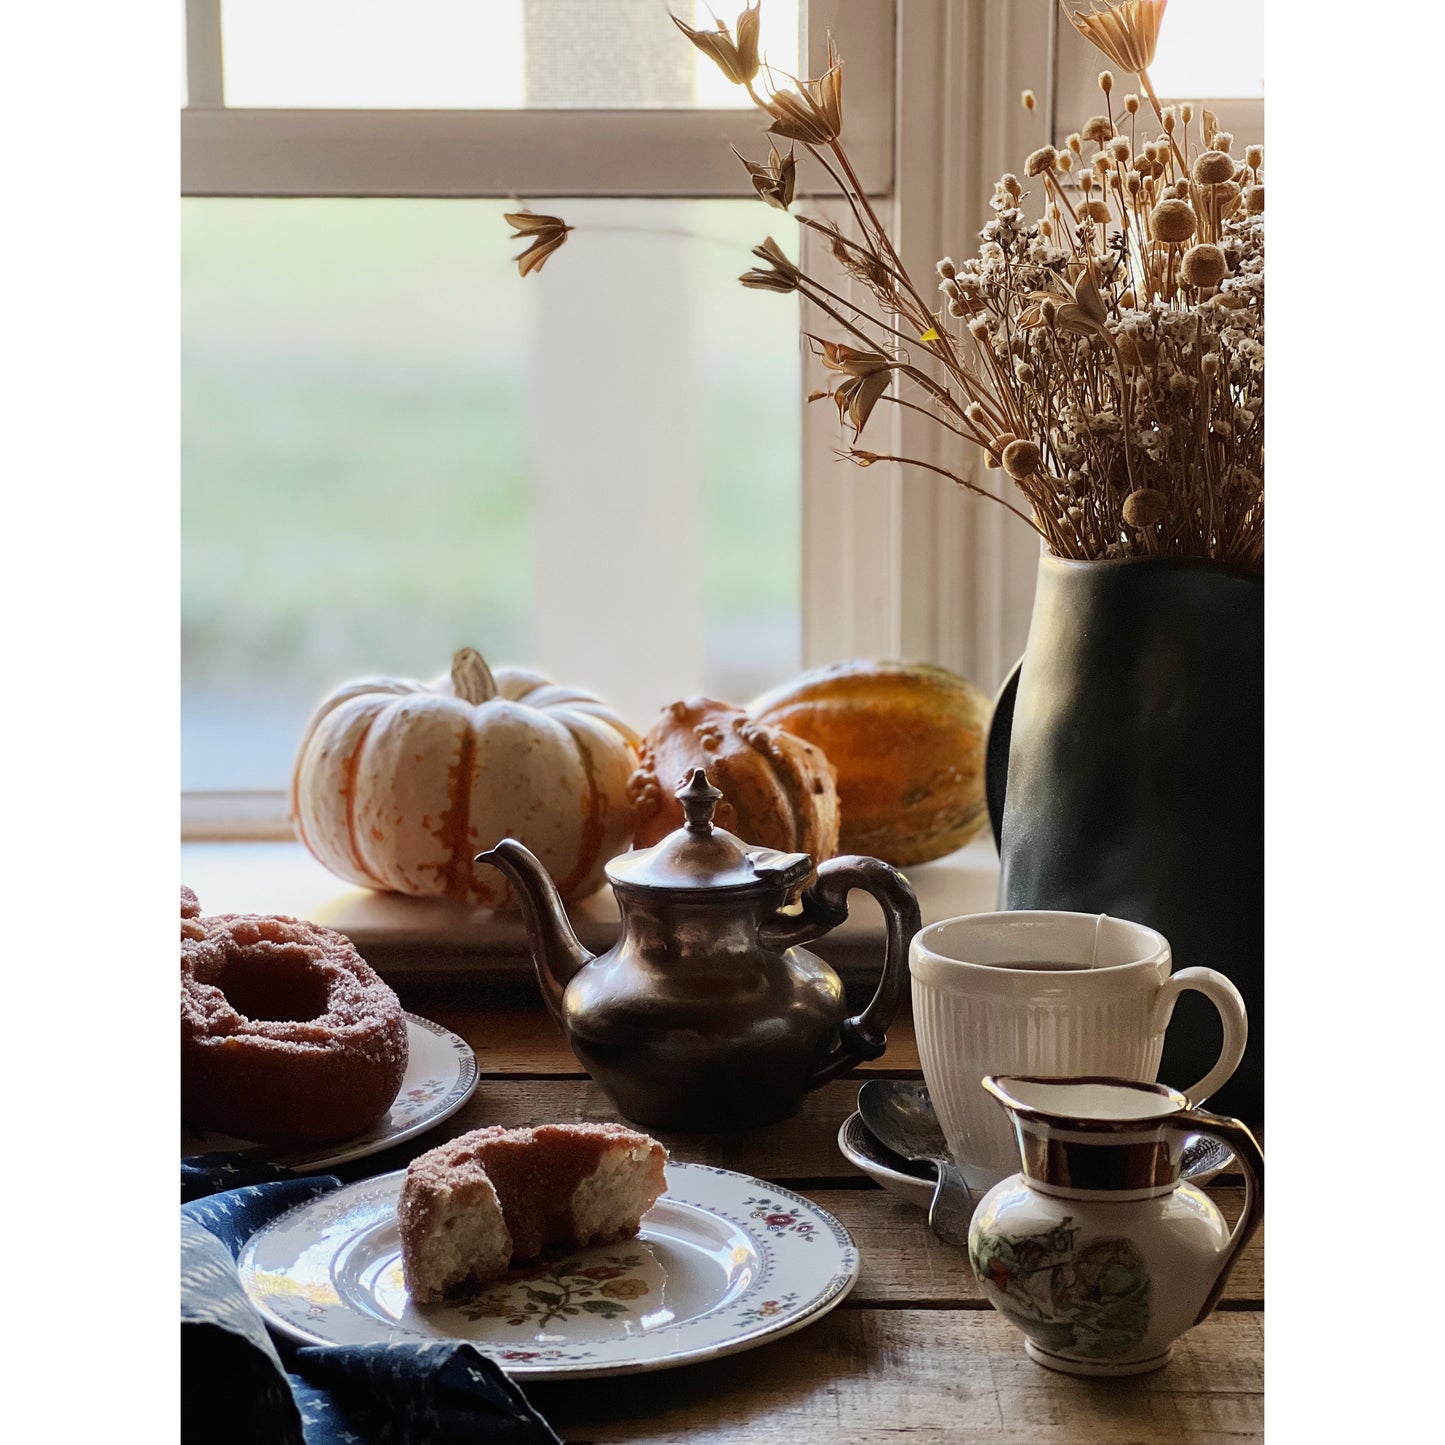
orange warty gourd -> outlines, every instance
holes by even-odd
[[[987,822],[984,774],[986,736],[991,710],[988,699],[963,678],[944,669],[927,665],[857,660],[809,671],[754,701],[749,713],[759,722],[783,728],[822,749],[836,770],[841,812],[840,850],[877,857],[898,867],[942,857],[969,841]]]
[[[817,864],[837,854],[839,806],[832,766],[819,750],[797,736],[751,719],[745,710],[713,699],[697,697],[665,707],[644,740],[639,767],[630,785],[637,816],[636,847],[650,846],[686,822],[675,792],[697,766],[705,769],[710,782],[724,794],[715,814],[716,824],[749,844],[808,853]]]
[[[554,684],[535,672],[510,667],[492,671],[472,648],[456,653],[449,676],[432,683],[379,678],[345,684],[320,703],[301,742],[293,776],[291,813],[302,842],[334,874],[365,887],[495,906],[510,901],[510,887],[495,869],[473,866],[474,856],[509,835],[520,840],[542,861],[566,899],[583,897],[601,885],[605,862],[628,847],[634,825],[626,790],[640,739],[627,724],[590,693]]]

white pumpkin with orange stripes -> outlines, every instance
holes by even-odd
[[[629,846],[634,822],[626,787],[637,760],[638,735],[597,697],[520,668],[490,669],[474,649],[457,652],[449,676],[434,683],[378,678],[345,684],[320,703],[300,744],[292,784],[292,818],[303,843],[331,872],[364,887],[494,906],[510,901],[510,887],[496,870],[473,867],[473,857],[508,836],[520,840],[543,862],[565,898],[580,898],[601,886],[605,862]]]

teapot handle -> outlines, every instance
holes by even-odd
[[[922,924],[917,897],[901,872],[878,859],[847,854],[820,864],[814,883],[801,894],[802,914],[794,917],[783,915],[768,921],[760,931],[765,943],[782,948],[811,941],[847,919],[847,894],[855,887],[870,892],[882,908],[886,926],[886,944],[880,980],[872,999],[862,1013],[842,1021],[839,1040],[814,1073],[806,1087],[811,1090],[847,1071],[857,1063],[879,1057],[886,1048],[886,1031],[900,1008],[908,980],[908,947]]]
[[[1253,1233],[1262,1220],[1264,1199],[1264,1161],[1261,1149],[1249,1128],[1240,1121],[1194,1107],[1171,1116],[1168,1121],[1171,1126],[1182,1131],[1205,1134],[1223,1141],[1232,1148],[1245,1178],[1246,1193],[1243,1208],[1232,1232],[1215,1278],[1194,1323],[1202,1323],[1215,1308],[1229,1276]]]

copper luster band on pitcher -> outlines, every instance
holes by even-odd
[[[913,1011],[922,1067],[951,1151],[972,1189],[986,1189],[1017,1169],[1018,1150],[1006,1118],[980,1086],[985,1074],[1009,1074],[1048,1077],[1106,1076],[1152,1083],[1157,1074],[1166,1030],[1179,992],[1192,987],[1215,1003],[1224,1026],[1223,1046],[1215,1068],[1185,1092],[1196,1105],[1231,1076],[1243,1054],[1248,1028],[1242,999],[1227,978],[1210,969],[1192,968],[1173,975],[1169,944],[1161,934],[1142,925],[1106,915],[1045,911],[1015,911],[972,915],[932,924],[915,936],[910,951]]]
[[[1164,1085],[1102,1077],[1060,1078],[986,1076],[981,1085],[1015,1129],[1023,1169],[999,1182],[979,1202],[968,1227],[970,1264],[986,1298],[1024,1333],[1029,1357],[1049,1368],[1078,1375],[1133,1375],[1156,1369],[1167,1363],[1176,1338],[1209,1315],[1263,1212],[1264,1164],[1257,1142],[1242,1122],[1191,1108],[1185,1095]],[[1233,1228],[1208,1195],[1178,1179],[1184,1139],[1197,1131],[1230,1145],[1245,1177],[1245,1203]]]

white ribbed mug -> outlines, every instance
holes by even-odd
[[[1103,914],[1021,910],[959,917],[925,927],[913,939],[910,950],[913,1014],[923,1072],[953,1157],[973,1190],[986,1190],[1018,1168],[1017,1148],[1007,1115],[980,1085],[984,1075],[1048,1077],[1108,1076],[1144,1082],[1156,1080],[1166,1030],[1179,993],[1194,988],[1214,1002],[1224,1025],[1223,1047],[1214,1069],[1185,1093],[1196,1107],[1232,1075],[1243,1054],[1247,1036],[1246,1008],[1237,989],[1224,975],[1207,968],[1189,968],[1173,974],[1169,942],[1154,929]]]

